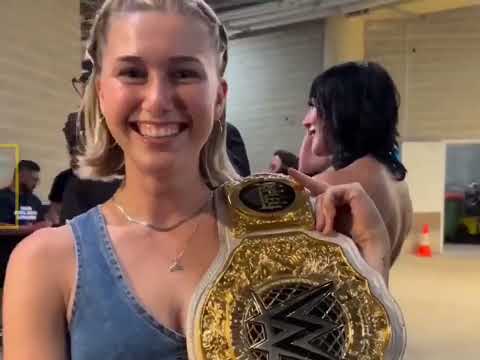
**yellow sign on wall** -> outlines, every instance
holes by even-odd
[[[18,164],[20,160],[19,151],[19,144],[0,144],[0,184],[3,188],[3,185],[7,186],[10,184],[12,177],[12,169],[15,169],[14,177],[15,191],[15,214],[17,214],[19,210],[19,183]],[[0,232],[2,229],[9,230],[17,230],[19,227],[18,218],[19,217],[15,216],[15,224],[11,224],[7,225],[4,224],[0,224]]]

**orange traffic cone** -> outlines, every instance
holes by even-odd
[[[432,251],[430,245],[430,235],[429,226],[428,224],[424,224],[422,232],[422,237],[419,246],[417,250],[416,255],[420,257],[432,257]]]

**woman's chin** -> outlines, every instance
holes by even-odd
[[[151,176],[156,177],[166,175],[170,175],[177,171],[182,169],[179,159],[172,155],[165,155],[150,157],[146,154],[142,158],[137,160],[135,167],[143,176]]]

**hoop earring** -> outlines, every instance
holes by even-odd
[[[220,119],[218,122],[219,126],[219,129],[220,133],[223,133],[224,129],[223,123]]]

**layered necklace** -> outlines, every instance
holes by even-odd
[[[197,209],[193,213],[171,225],[165,226],[160,226],[137,219],[129,215],[123,206],[119,204],[115,195],[112,199],[113,204],[120,212],[125,218],[128,222],[140,225],[148,228],[153,230],[157,232],[169,232],[177,228],[192,219],[196,217],[207,208],[211,201],[213,197],[213,193],[211,192],[207,200]],[[183,271],[184,267],[181,262],[184,255],[199,226],[199,220],[197,220],[191,234],[188,238],[183,249],[176,254],[169,267],[169,271],[172,272]]]

